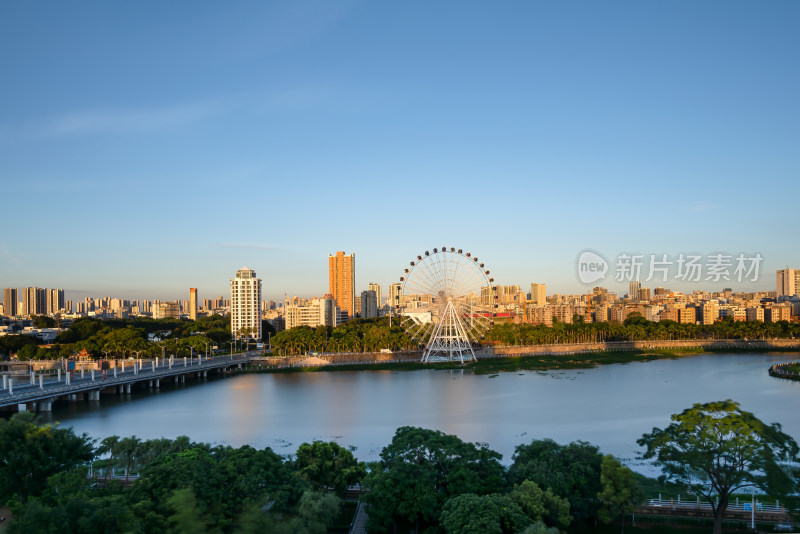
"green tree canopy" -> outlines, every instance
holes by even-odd
[[[85,434],[78,436],[69,428],[60,428],[54,425],[37,425],[35,415],[28,412],[16,413],[9,419],[0,419],[0,504],[15,498],[22,504],[31,496],[40,494],[46,487],[48,477],[60,473],[70,471],[94,457],[93,441]]]
[[[411,427],[401,427],[396,432],[391,443],[382,449],[380,462],[374,466],[367,478],[367,485],[372,489],[366,497],[371,504],[368,528],[372,532],[381,532],[398,523],[413,526],[419,533],[421,528],[437,524],[443,505],[450,497],[464,493],[486,494],[500,491],[504,485],[504,469],[500,463],[501,455],[482,444],[467,443],[454,436],[437,431]]]
[[[607,455],[603,457],[601,468],[601,484],[602,488],[598,495],[601,504],[597,514],[601,521],[607,524],[617,519],[621,520],[621,531],[624,532],[624,516],[634,511],[644,500],[644,494],[635,479],[632,471],[624,466],[611,455]]]
[[[568,500],[571,513],[578,522],[594,521],[598,504],[597,494],[600,490],[602,456],[597,447],[582,441],[574,442],[567,445],[560,445],[551,439],[533,440],[530,444],[516,446],[508,476],[512,483],[520,484],[527,480],[535,482],[540,488],[551,489],[553,493]]]
[[[643,458],[655,460],[669,480],[685,485],[692,493],[704,496],[710,503],[714,512],[714,534],[722,532],[722,522],[731,493],[749,487],[758,488],[771,496],[784,499],[798,490],[798,444],[782,430],[779,423],[765,424],[751,413],[740,409],[739,404],[730,400],[695,405],[671,417],[672,423],[664,429],[655,428],[636,442],[646,448]]]
[[[440,524],[448,534],[510,534],[519,532],[532,522],[514,501],[506,495],[494,494],[480,496],[472,493],[453,496],[445,503],[440,516]]]
[[[526,480],[519,484],[515,485],[510,495],[512,500],[518,504],[527,517],[536,523],[541,523],[552,527],[567,528],[573,520],[569,512],[570,506],[567,500],[554,494],[550,488],[543,490],[533,481]]]
[[[333,442],[314,441],[310,444],[305,442],[299,446],[296,454],[295,469],[300,477],[319,489],[325,488],[335,490],[340,496],[348,486],[363,480],[366,475],[366,465],[362,462],[358,462],[351,451]]]

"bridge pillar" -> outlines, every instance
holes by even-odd
[[[93,381],[95,380],[95,376],[94,369],[92,369],[91,372],[91,380]]]
[[[207,378],[207,371],[204,370],[202,373],[203,378]]]
[[[68,396],[68,400],[73,401],[77,401],[77,394],[69,394]]]
[[[100,390],[94,390],[89,392],[89,400],[92,401],[99,401],[100,399]]]
[[[39,389],[43,389],[43,376],[41,373],[39,376]]]
[[[151,390],[153,387],[153,380],[149,380],[148,382],[148,386]]]
[[[27,405],[23,403],[17,405],[18,411],[19,412],[26,412],[27,410]]]
[[[52,411],[52,401],[50,400],[43,400],[45,401],[40,401],[38,404],[38,410],[41,412],[48,412]]]
[[[7,375],[3,375],[3,384],[2,388],[3,390],[7,389],[8,385],[8,377]]]
[[[176,375],[174,378],[174,382],[177,383],[179,382],[179,377]]]
[[[180,377],[180,381],[185,383],[186,379],[186,375],[181,375]]]
[[[155,382],[154,387],[157,389],[159,389],[160,385],[160,379],[155,379],[154,382]]]
[[[130,394],[131,392],[131,384],[129,383],[125,385],[126,394]]]
[[[61,382],[61,368],[57,369],[57,381],[60,382]]]

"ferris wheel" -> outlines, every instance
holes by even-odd
[[[401,290],[393,304],[397,313],[401,316],[407,333],[424,347],[422,362],[476,360],[474,345],[480,343],[496,317],[497,295],[490,273],[475,255],[453,247],[441,247],[417,256],[404,271],[404,275],[400,278]]]

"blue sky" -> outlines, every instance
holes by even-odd
[[[328,253],[355,251],[359,291],[373,280],[387,286],[417,253],[443,245],[469,249],[486,261],[499,283],[547,282],[549,293],[586,291],[575,275],[576,256],[589,247],[612,259],[621,252],[762,254],[762,275],[756,284],[666,284],[679,289],[709,288],[774,289],[776,268],[799,266],[797,213],[800,161],[800,4],[796,2],[329,2],[4,2],[0,4],[0,191],[4,224],[0,239],[0,287],[64,287],[71,298],[108,295],[135,298],[187,298],[189,287],[198,287],[201,298],[228,294],[227,281],[243,265],[255,269],[264,282],[264,297],[326,293]]]

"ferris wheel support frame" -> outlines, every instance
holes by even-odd
[[[434,331],[423,352],[422,363],[445,360],[450,361],[458,360],[462,363],[469,361],[478,361],[466,330],[452,302],[448,302],[442,317],[438,322]]]

